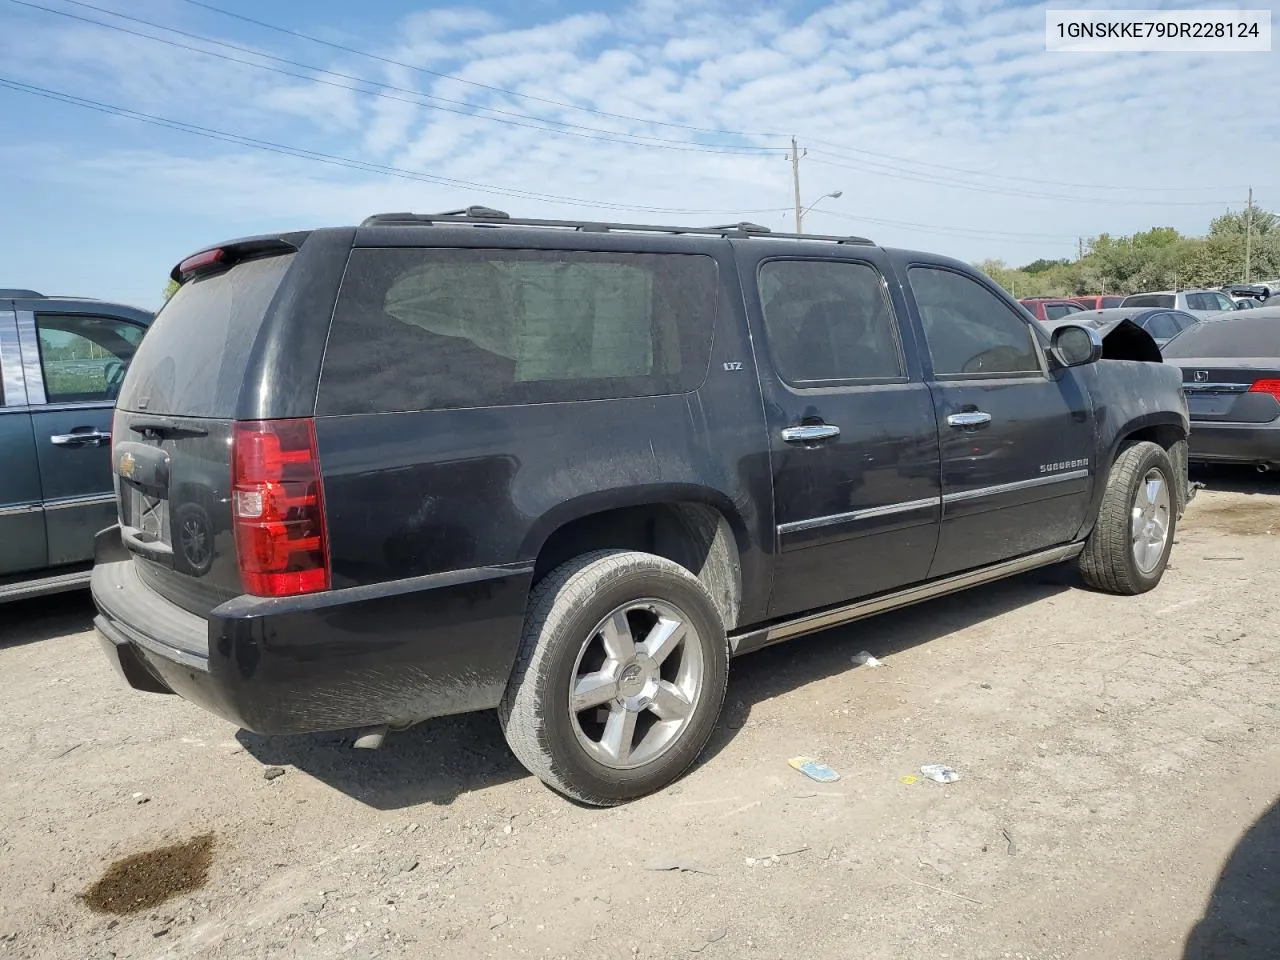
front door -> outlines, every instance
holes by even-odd
[[[946,265],[914,263],[907,272],[931,361],[930,386],[937,418],[942,464],[943,515],[939,543],[929,577],[936,577],[1005,560],[1071,541],[1084,523],[1096,471],[1093,411],[1087,394],[1072,370],[1049,371],[1042,345],[1022,313],[984,281]]]
[[[41,310],[36,301],[34,311],[18,310],[18,322],[27,373],[27,391],[39,469],[49,566],[82,562],[92,558],[94,534],[115,522],[116,513],[110,459],[110,433],[114,402],[128,365],[146,327],[120,318]]]
[[[936,544],[939,514],[939,473],[936,426],[929,390],[899,318],[905,315],[900,293],[891,293],[878,252],[868,251],[857,259],[760,259],[755,243],[738,248],[770,436],[777,552],[769,617],[777,618],[840,603],[924,579]]]

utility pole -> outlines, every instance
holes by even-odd
[[[797,234],[802,233],[802,211],[799,172],[799,165],[800,155],[796,139],[793,135],[791,139],[791,153],[790,158],[792,166],[795,210],[795,229]]]
[[[1251,240],[1252,218],[1252,189],[1250,184],[1248,192],[1248,200],[1246,218],[1246,242],[1244,276],[1244,283],[1248,284],[1251,283]]]
[[[1077,245],[1077,260],[1079,261],[1083,259],[1083,238],[1078,236]]]

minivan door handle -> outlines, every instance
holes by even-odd
[[[968,411],[949,415],[946,420],[950,426],[958,428],[973,428],[985,426],[991,422],[992,418],[990,414],[982,411]]]
[[[53,445],[67,447],[100,446],[111,441],[111,433],[94,430],[83,432],[76,432],[58,435],[51,435],[50,440]]]
[[[840,436],[840,427],[830,424],[803,424],[803,425],[787,427],[781,430],[781,436],[784,441],[790,443],[809,443],[831,439]]]

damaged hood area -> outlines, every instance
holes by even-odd
[[[1083,326],[1097,331],[1103,342],[1103,359],[1163,363],[1163,356],[1155,340],[1148,332],[1128,318],[1093,317],[1076,313],[1058,320],[1044,323],[1043,327],[1050,333],[1058,327],[1069,325]]]

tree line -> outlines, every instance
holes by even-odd
[[[1115,237],[1105,233],[1087,240],[1078,259],[1039,260],[1013,269],[1001,260],[984,260],[976,266],[1017,297],[1137,293],[1157,290],[1214,287],[1246,281],[1246,245],[1249,249],[1249,282],[1280,278],[1280,216],[1254,207],[1251,213],[1230,211],[1214,219],[1206,237],[1185,236],[1172,227],[1158,227],[1128,236]]]

